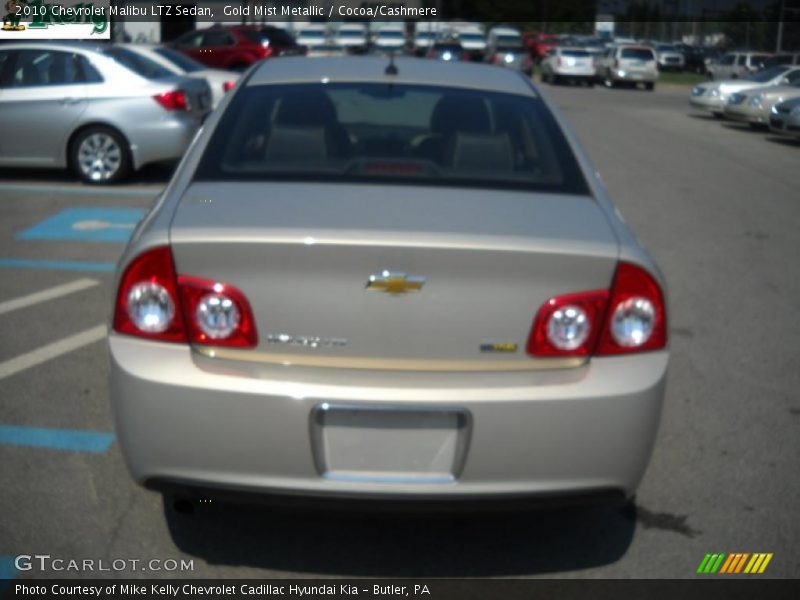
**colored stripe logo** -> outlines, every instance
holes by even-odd
[[[707,553],[696,570],[697,574],[762,574],[773,557],[773,553]]]

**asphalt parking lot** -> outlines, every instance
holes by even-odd
[[[133,224],[164,183],[167,173],[155,170],[124,187],[86,189],[61,173],[0,172],[0,409],[0,576],[74,576],[78,573],[48,570],[16,572],[13,556],[42,554],[69,559],[192,559],[194,570],[179,575],[198,577],[414,576],[693,577],[706,552],[774,553],[764,577],[800,576],[800,351],[800,282],[794,262],[800,240],[800,144],[689,113],[686,90],[662,88],[655,93],[570,87],[546,88],[576,129],[621,211],[665,272],[670,292],[672,362],[660,435],[633,512],[606,508],[471,516],[393,517],[281,511],[218,504],[200,505],[193,516],[173,512],[155,493],[138,488],[130,480],[113,437],[103,328],[111,307],[113,265]],[[130,569],[97,574],[105,576],[173,576],[179,573]]]

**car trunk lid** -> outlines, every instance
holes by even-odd
[[[238,287],[249,299],[259,333],[259,351],[345,357],[501,360],[520,359],[537,309],[552,296],[609,287],[617,260],[618,243],[601,209],[591,197],[490,190],[334,184],[262,183],[197,183],[190,186],[177,209],[171,229],[171,241],[178,273],[217,280]]]

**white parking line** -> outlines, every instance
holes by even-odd
[[[0,303],[0,315],[22,308],[57,298],[96,286],[99,282],[92,279],[84,278],[45,290],[11,300]]]
[[[62,355],[99,341],[106,336],[107,329],[105,325],[98,325],[82,332],[41,347],[25,354],[16,357],[0,364],[0,380],[8,377]]]

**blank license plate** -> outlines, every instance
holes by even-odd
[[[312,442],[317,468],[321,475],[329,479],[350,481],[400,483],[448,483],[456,479],[463,464],[469,431],[467,414],[463,411],[383,408],[339,407],[323,404],[314,412],[312,430]]]

